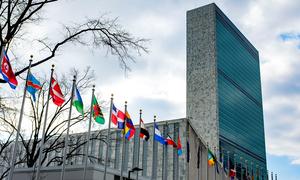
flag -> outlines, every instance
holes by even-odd
[[[200,156],[201,150],[200,149],[200,145],[198,145],[197,159],[197,167],[199,170],[200,166]]]
[[[39,90],[43,89],[42,88],[40,82],[30,73],[28,74],[27,85],[27,91],[32,95],[33,101],[36,101],[35,93]]]
[[[214,166],[216,161],[216,159],[211,151],[208,149],[208,163],[210,166]]]
[[[103,114],[99,105],[95,96],[93,95],[92,105],[93,107],[93,117],[96,122],[100,124],[104,124],[105,122],[105,120]]]
[[[166,141],[164,137],[163,138],[156,123],[154,123],[155,128],[155,132],[154,139],[164,145],[166,145]]]
[[[59,85],[56,80],[52,77],[51,80],[51,85],[50,94],[52,97],[53,103],[58,106],[61,106],[64,102],[65,101]]]
[[[84,115],[83,104],[83,102],[81,96],[77,87],[75,87],[75,90],[73,102],[73,106],[75,106],[75,107],[79,113],[82,113],[80,114]]]
[[[125,137],[128,141],[129,140],[133,137],[135,132],[135,128],[128,112],[126,110],[125,115],[125,130],[124,128],[125,133],[124,131]]]
[[[219,166],[218,163],[217,163],[215,167],[216,172],[219,174],[219,167],[217,166]],[[217,162],[216,160],[215,162]]]
[[[182,147],[180,139],[180,137],[178,134],[177,148],[177,150],[178,156],[182,155]]]
[[[144,123],[142,119],[140,119],[140,125],[141,123],[140,132],[140,136],[139,134],[140,138],[141,138],[145,140],[146,141],[148,141],[150,136],[148,131],[145,127]]]
[[[231,180],[233,180],[236,174],[236,173],[235,169],[230,169],[229,176]]]
[[[112,123],[113,123],[120,129],[124,129],[124,126],[125,114],[114,106],[114,104],[112,104],[112,110],[111,117]]]
[[[9,61],[9,59],[4,49],[2,52],[1,61],[1,65],[0,72],[2,75],[4,80],[9,83],[10,87],[13,89],[15,89],[18,84],[18,82],[12,69],[11,65]]]
[[[187,156],[186,154],[187,158],[186,156],[187,159],[188,164],[190,160],[190,147],[188,139],[186,143],[187,147]]]
[[[175,148],[177,148],[177,145],[176,144],[168,134],[166,140],[165,138],[166,144],[166,145],[170,145],[174,147]]]

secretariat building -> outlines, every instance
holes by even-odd
[[[187,12],[187,116],[205,142],[211,147],[215,148],[226,156],[225,151],[233,152],[230,156],[230,160],[237,159],[234,161],[248,161],[248,166],[254,165],[266,169],[266,158],[262,98],[259,59],[259,55],[257,50],[215,4],[211,4]]]
[[[123,144],[119,129],[112,129],[110,133],[111,141],[109,145],[108,160],[107,180],[119,180],[123,169],[122,176],[129,179],[152,180],[230,180],[229,173],[230,169],[237,171],[234,180],[248,179],[267,180],[267,174],[264,127],[259,58],[258,51],[215,4],[210,4],[205,6],[188,11],[186,15],[187,36],[186,99],[186,117],[172,120],[159,120],[158,127],[164,137],[168,135],[178,144],[178,135],[181,140],[183,155],[178,155],[176,148],[162,145],[153,140],[154,134],[154,126],[152,122],[145,125],[151,135],[149,141],[140,140],[141,144],[137,146],[139,136],[136,131],[135,137]],[[97,157],[88,161],[87,176],[86,180],[95,180],[103,179],[106,149],[106,145],[102,140],[92,139],[89,148],[89,156]],[[84,159],[78,156],[67,159],[65,180],[82,180]],[[49,164],[46,160],[41,171],[42,180],[60,179],[61,165],[55,162]],[[16,166],[14,180],[29,180],[33,178],[35,169],[28,169],[25,164]],[[216,161],[215,166],[208,166],[208,149],[215,155]],[[70,139],[74,140],[86,137],[82,134],[73,134]],[[62,152],[58,151],[50,155],[46,158],[61,156]],[[92,137],[97,134],[107,134],[107,130],[92,133]],[[84,148],[78,150],[79,155],[84,152]],[[140,172],[131,172],[136,168],[140,168]],[[126,155],[122,164],[122,153]],[[139,159],[136,157],[139,152]]]

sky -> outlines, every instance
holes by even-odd
[[[108,1],[90,0],[83,1],[77,0],[65,0],[48,6],[43,13],[44,20],[38,24],[27,27],[28,31],[27,38],[32,39],[42,37],[46,37],[54,41],[62,38],[62,25],[84,22],[88,18],[100,17],[103,13],[107,17],[118,18],[118,23],[130,32],[133,36],[150,39],[147,45],[149,52],[141,55],[136,55],[136,63],[129,63],[132,71],[125,74],[119,65],[118,58],[106,53],[105,49],[97,50],[77,45],[69,44],[59,51],[58,55],[52,61],[32,70],[47,73],[52,63],[56,63],[56,73],[63,73],[74,67],[81,70],[88,66],[92,67],[96,75],[96,92],[103,100],[108,101],[112,92],[115,96],[115,103],[119,108],[123,108],[124,100],[128,101],[128,109],[136,124],[139,110],[143,109],[144,122],[151,122],[155,113],[159,120],[165,120],[185,117],[186,75],[186,11],[210,3],[215,2],[222,10],[259,51],[263,100],[267,158],[269,170],[278,174],[278,179],[300,180],[300,103],[300,82],[298,82],[300,75],[299,69],[300,65],[299,57],[300,53],[300,1],[294,0],[251,0],[247,1],[227,0],[218,0],[214,1],[206,0],[181,0],[148,1],[132,0],[112,0]],[[30,54],[34,54],[37,58],[41,56],[33,43],[29,43],[22,51],[18,51],[20,59],[26,59]],[[89,100],[88,95],[83,95],[86,104]]]

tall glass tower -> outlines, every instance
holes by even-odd
[[[246,172],[251,175],[252,170],[260,174],[266,173],[266,159],[264,129],[262,98],[259,59],[258,51],[256,49],[224,14],[215,4],[210,4],[199,8],[191,10],[187,12],[187,116],[203,139],[216,154],[222,154],[226,162],[228,154],[232,166],[236,164],[238,175],[245,176]]]

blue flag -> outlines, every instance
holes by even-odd
[[[166,140],[165,139],[161,134],[161,132],[160,132],[156,123],[154,123],[155,128],[155,132],[154,139],[164,145],[166,145]]]
[[[27,91],[31,94],[34,101],[36,100],[35,93],[42,88],[40,82],[30,73],[29,72],[27,83]]]

